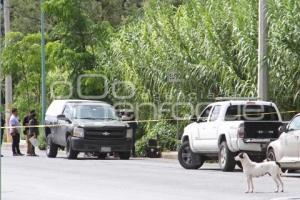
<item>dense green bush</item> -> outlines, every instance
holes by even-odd
[[[178,132],[176,126],[176,125],[168,123],[164,121],[162,121],[150,126],[149,125],[147,130],[146,128],[146,134],[141,139],[137,141],[136,146],[136,150],[138,155],[145,155],[145,153],[149,138],[150,139],[158,139],[159,146],[160,146],[162,150],[167,151],[165,150],[174,151],[177,149],[178,141]]]

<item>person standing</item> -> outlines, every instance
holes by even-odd
[[[138,126],[137,120],[136,122],[135,119],[136,121],[134,111],[126,111],[125,111],[123,116],[122,114],[122,119],[123,121],[127,121],[128,124],[132,130],[132,156],[135,157],[136,157],[135,145],[136,139],[136,134]]]
[[[1,135],[1,146],[2,148],[2,144],[4,135],[4,128],[2,128],[0,129]],[[0,116],[1,120],[1,127],[4,127],[5,125],[5,121],[3,117],[4,116],[1,112],[1,118]],[[2,153],[1,156],[2,157],[3,157]]]
[[[23,126],[25,126],[25,129],[24,128],[24,132],[23,132],[26,137],[27,149],[27,156],[31,156],[33,154],[32,149],[33,147],[30,141],[29,142],[30,137],[29,132],[29,128],[27,127],[26,126],[29,126],[29,122],[31,117],[31,115],[35,113],[35,110],[33,110],[29,112],[28,115],[25,116],[23,120]]]
[[[12,137],[13,142],[12,143],[12,148],[13,156],[22,156],[25,154],[22,154],[19,147],[20,139],[20,129],[14,126],[20,126],[19,120],[18,117],[18,112],[17,108],[13,108],[12,111],[12,113],[9,120],[9,125],[10,127],[9,132]]]
[[[37,120],[35,111],[33,112],[31,112],[29,124],[30,127],[29,128],[28,137],[29,135],[29,142],[31,146],[30,152],[30,156],[37,156],[37,154],[35,152],[35,148],[33,144],[31,144],[30,139],[30,138],[34,137],[34,139],[38,139],[37,138],[39,134],[39,128],[35,126],[39,125],[38,124],[38,120]]]
[[[137,156],[136,153],[135,147],[137,130],[138,126],[138,124],[135,118],[135,114],[133,113],[131,113],[131,121],[129,122],[128,123],[130,127],[131,127],[133,132],[132,141],[132,156],[135,157]]]
[[[25,127],[23,132],[23,133],[26,137],[27,149],[27,155],[28,155],[30,154],[29,149],[30,149],[30,145],[31,143],[29,142],[28,131],[29,133],[29,129],[30,128],[26,127],[27,125],[28,127],[30,118],[30,113],[29,113],[24,117],[23,122],[23,127],[24,125]]]

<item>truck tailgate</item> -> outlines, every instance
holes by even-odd
[[[275,139],[279,137],[279,133],[278,128],[284,123],[280,122],[261,121],[256,121],[250,122],[252,121],[246,121],[245,123],[244,121],[245,134],[244,138],[247,139],[247,138],[264,139]]]

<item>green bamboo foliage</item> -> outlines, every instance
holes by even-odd
[[[300,2],[292,0],[281,1],[277,0],[272,0],[270,3],[270,7],[272,11],[269,15],[269,20],[270,24],[269,29],[269,42],[270,46],[269,61],[271,72],[271,94],[272,98],[281,104],[284,109],[297,110],[300,104],[300,67],[299,69],[300,52]]]
[[[111,49],[114,59],[112,77],[121,71],[123,76],[117,77],[133,82],[138,89],[137,94],[132,101],[138,102],[157,101],[190,101],[194,103],[212,96],[256,96],[257,69],[258,23],[258,1],[238,0],[221,1],[207,0],[186,0],[179,6],[172,6],[169,2],[151,1],[145,9],[143,18],[136,19],[125,26],[117,33],[111,45]],[[299,105],[300,94],[298,77],[300,72],[299,67],[299,33],[300,21],[299,2],[290,0],[268,0],[269,13],[269,57],[270,79],[270,98],[285,109],[296,109]],[[178,72],[182,81],[178,84],[167,83],[169,72]],[[197,98],[188,98],[192,94],[196,94]]]

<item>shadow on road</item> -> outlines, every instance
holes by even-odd
[[[220,168],[202,168],[198,170],[205,171],[220,171],[221,172]],[[223,172],[226,173],[231,173],[238,172],[242,172],[242,170],[240,169],[235,169],[234,171],[230,172]]]
[[[292,178],[300,178],[300,174],[289,174],[291,175],[287,174],[289,175],[283,175],[283,177]]]
[[[100,161],[105,160],[114,161],[114,160],[118,161],[122,161],[120,158],[116,157],[109,157],[104,159],[100,159],[96,157],[79,157],[76,159],[72,159],[70,160],[77,161],[75,160],[81,161],[85,160],[92,161],[90,160],[95,161]],[[129,160],[143,161],[146,159],[140,158],[130,158]],[[69,159],[64,156],[58,156],[54,159],[62,159],[67,160]],[[122,160],[124,161],[126,161],[126,160]]]

